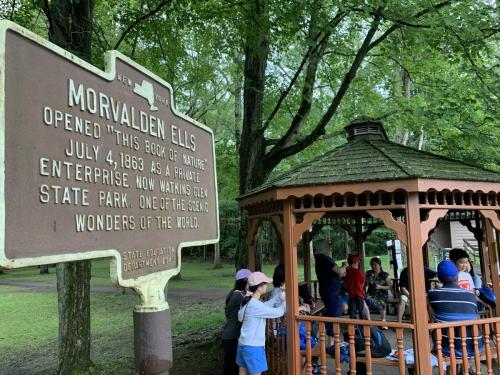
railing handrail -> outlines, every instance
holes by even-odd
[[[499,323],[500,321],[500,317],[495,317],[491,318],[488,318],[472,320],[465,320],[453,322],[449,322],[431,323],[429,325],[429,329],[447,328],[460,327],[465,325],[466,326],[481,325],[493,323]]]
[[[410,323],[397,322],[385,321],[374,321],[355,319],[342,318],[328,317],[314,316],[300,315],[295,316],[295,320],[304,321],[313,321],[329,323],[335,323],[355,325],[375,326],[397,328],[410,329],[414,329],[414,324]],[[484,319],[480,320],[483,321]]]

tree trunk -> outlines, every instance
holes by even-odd
[[[235,66],[236,70],[235,76],[234,80],[235,84],[233,96],[234,96],[234,133],[236,145],[237,150],[239,150],[241,143],[241,129],[242,107],[242,75],[241,68],[242,57],[241,53],[237,53],[237,55],[233,57],[233,62]]]
[[[402,89],[402,96],[409,100],[411,96],[411,77],[406,69],[401,69]],[[410,133],[407,129],[403,132],[397,131],[396,137],[396,141],[402,145],[407,146],[410,137]]]
[[[215,244],[214,245],[214,268],[216,269],[223,268],[220,257],[220,244],[219,242]]]
[[[422,151],[424,149],[425,145],[425,133],[423,128],[421,128],[420,133],[418,146],[418,150]]]
[[[86,261],[58,264],[56,269],[57,277],[59,321],[59,361],[57,373],[63,375],[80,373],[85,371],[91,366],[90,353],[90,291],[91,261]],[[93,0],[81,0],[77,1],[65,0],[44,0],[43,5],[43,10],[49,22],[49,40],[67,50],[90,62],[91,58],[91,39],[93,8]]]
[[[57,279],[59,322],[59,343],[58,347],[59,359],[57,374],[63,375],[74,374],[78,374],[87,370],[91,366],[90,355],[90,281],[91,261],[82,261],[80,262],[62,263],[58,264],[56,269]]]
[[[240,161],[240,193],[243,194],[249,190],[263,183],[266,177],[264,172],[266,169],[262,164],[265,154],[265,142],[264,133],[262,128],[265,80],[265,73],[269,51],[268,35],[269,31],[269,17],[266,0],[254,0],[247,3],[246,20],[247,28],[245,38],[244,95],[244,109],[243,126],[239,151]]]

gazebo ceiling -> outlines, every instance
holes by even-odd
[[[328,185],[365,184],[371,182],[392,182],[400,180],[418,180],[427,179],[432,180],[465,181],[476,182],[473,186],[477,187],[477,182],[487,182],[500,183],[500,173],[424,151],[420,151],[394,143],[389,141],[381,122],[366,118],[360,118],[345,127],[348,142],[314,159],[271,179],[239,198],[240,200],[278,189]],[[450,183],[449,189],[455,189],[454,184]]]

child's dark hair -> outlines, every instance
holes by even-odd
[[[229,293],[226,298],[225,303],[227,307],[227,305],[233,292],[236,291],[245,292],[246,287],[247,283],[247,278],[243,278],[235,281],[234,287]]]
[[[468,254],[464,249],[460,248],[452,248],[449,253],[449,258],[452,262],[456,263],[459,259],[465,258],[469,259],[469,255]]]
[[[273,277],[273,286],[277,288],[282,286],[285,281],[285,273],[284,266],[283,264],[279,264],[274,270]]]

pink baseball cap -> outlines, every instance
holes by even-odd
[[[237,280],[239,280],[247,278],[250,276],[251,272],[249,269],[241,269],[236,273],[235,278]]]
[[[273,281],[272,278],[267,277],[264,273],[260,272],[253,272],[248,278],[248,282],[249,286],[255,286],[264,283],[269,283]]]

